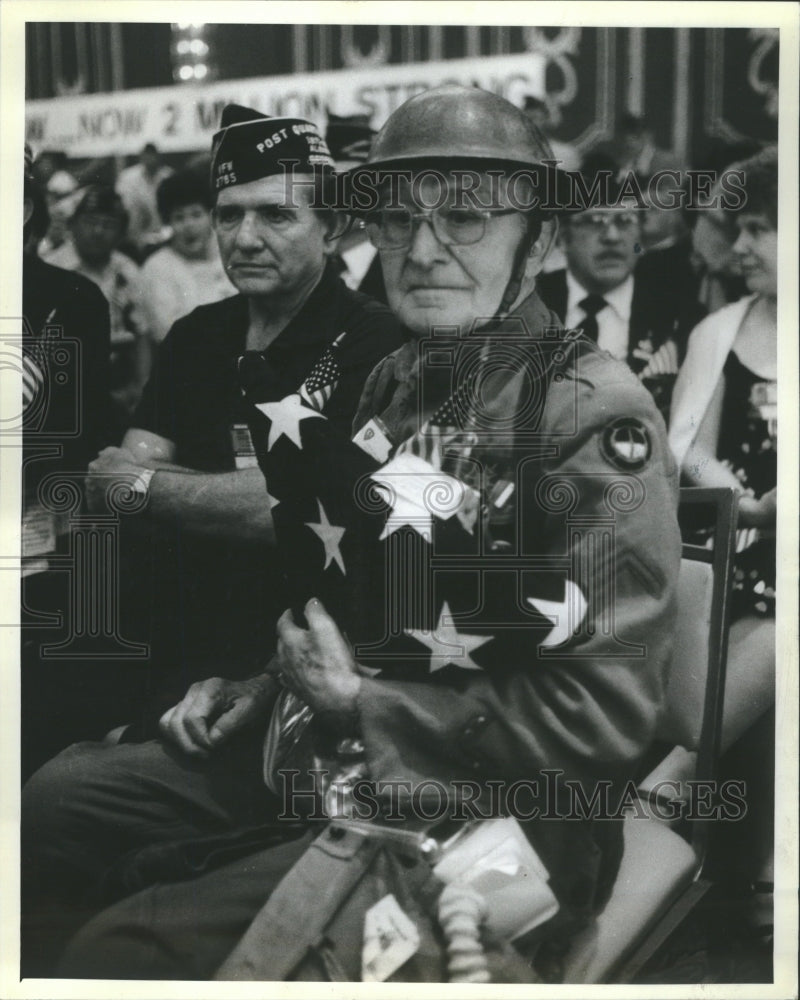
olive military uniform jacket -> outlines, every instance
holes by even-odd
[[[501,368],[494,398],[488,381],[479,394],[488,415],[471,456],[495,481],[482,495],[487,567],[504,556],[518,559],[516,576],[504,600],[512,623],[515,603],[538,606],[553,623],[552,632],[538,627],[539,642],[522,653],[506,642],[502,662],[462,671],[453,684],[365,676],[357,702],[371,780],[451,783],[455,780],[537,782],[533,800],[526,799],[523,826],[548,870],[561,910],[549,926],[565,939],[606,902],[623,851],[621,821],[567,817],[568,812],[591,813],[580,801],[603,789],[602,810],[613,811],[653,735],[670,658],[680,546],[677,518],[677,476],[661,416],[635,375],[581,335],[566,334],[535,293],[514,314],[490,332],[495,369]],[[355,426],[378,414],[393,441],[403,441],[431,411],[422,390],[416,343],[410,342],[380,363],[366,384]],[[514,363],[515,351],[539,358],[525,373]]]

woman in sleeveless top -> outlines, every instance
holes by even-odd
[[[777,151],[771,148],[736,166],[744,175],[745,203],[734,215],[738,234],[733,250],[751,294],[707,317],[691,334],[684,365],[676,383],[670,423],[670,443],[689,485],[733,487],[739,494],[737,549],[722,730],[722,751],[726,750],[746,733],[764,729],[775,700],[775,543],[777,470]],[[771,889],[773,843],[772,746],[768,746],[756,783],[764,795],[764,802],[748,802],[760,826],[751,863],[751,877],[758,889]],[[760,918],[760,928],[769,931],[768,919]]]

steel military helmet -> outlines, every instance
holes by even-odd
[[[558,169],[548,141],[522,111],[496,93],[452,83],[425,91],[409,99],[389,117],[375,139],[367,163],[350,172],[354,183],[358,175],[370,175],[376,179],[395,170],[431,167],[468,167],[489,170],[506,169],[511,173],[524,173],[530,176],[537,192],[539,208],[546,206],[551,211],[568,203],[569,186],[567,176]]]
[[[442,172],[462,170],[529,178],[531,189],[524,193],[518,209],[527,216],[527,230],[518,247],[496,315],[505,314],[521,296],[532,290],[532,274],[528,274],[528,264],[547,218],[569,203],[570,185],[568,176],[558,169],[548,141],[522,111],[500,96],[477,88],[448,84],[415,95],[393,113],[375,138],[367,163],[348,172],[347,208],[352,215],[368,217],[379,207],[382,192],[391,175],[429,170]]]

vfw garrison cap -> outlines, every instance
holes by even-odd
[[[339,116],[329,112],[325,140],[340,171],[367,161],[373,139],[377,133],[371,128],[368,115]]]
[[[315,125],[302,119],[285,117],[270,117],[252,109],[231,103],[223,109],[219,130],[214,134],[212,146],[211,181],[215,194],[227,187],[290,171],[308,173],[323,168],[333,168],[334,162],[324,140]]]

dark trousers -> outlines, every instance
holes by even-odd
[[[150,657],[134,657],[134,652],[141,651],[142,637],[132,623],[123,597],[121,619],[113,622],[112,634],[76,634],[75,604],[92,607],[94,589],[104,586],[102,581],[82,579],[68,572],[53,571],[34,574],[21,580],[21,770],[23,782],[56,754],[77,740],[100,740],[112,728],[138,720],[157,676]],[[58,545],[65,548],[68,544],[64,535]],[[120,580],[120,591],[125,591],[125,578]]]
[[[118,978],[207,978],[226,956],[280,878],[305,848],[307,826],[279,819],[280,803],[264,786],[261,773],[260,732],[241,737],[204,760],[193,760],[157,741],[109,746],[98,743],[76,743],[40,769],[24,787],[22,803],[22,976],[53,976],[67,941],[90,920],[70,949],[58,973],[63,976]]]
[[[243,935],[276,886],[310,846],[315,834],[309,831],[299,838],[250,854],[184,882],[157,884],[123,900],[98,914],[73,938],[57,968],[57,975],[63,978],[209,980]]]

